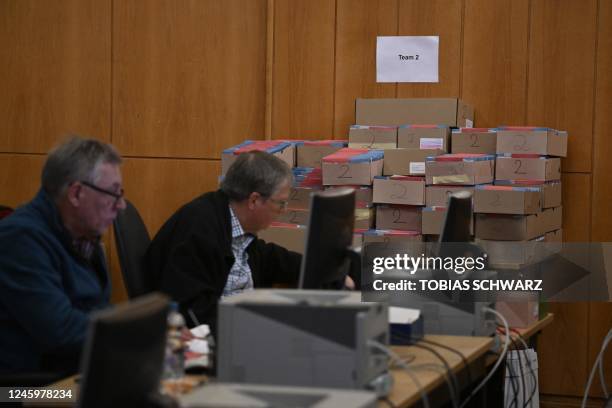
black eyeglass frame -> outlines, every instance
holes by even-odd
[[[121,199],[124,198],[124,191],[122,188],[119,193],[118,193],[108,190],[102,188],[97,186],[94,184],[87,181],[81,180],[80,183],[100,193],[108,195],[114,197],[115,201],[113,203],[114,206],[118,204]]]

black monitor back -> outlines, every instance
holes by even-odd
[[[468,191],[459,191],[449,196],[446,215],[442,230],[439,237],[439,243],[450,242],[471,242],[471,234],[470,234],[472,218],[472,194]]]
[[[144,406],[150,397],[158,392],[162,372],[167,332],[167,316],[169,308],[169,298],[157,293],[152,293],[111,309],[96,313],[92,318],[86,343],[81,360],[82,377],[77,407]]]
[[[351,255],[350,250],[352,242],[354,225],[355,203],[355,191],[351,188],[338,188],[340,189],[327,190],[312,194],[310,209],[310,214],[304,255],[302,259],[299,287],[303,289],[341,289],[344,283],[344,278],[349,271]]]

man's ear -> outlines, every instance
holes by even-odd
[[[66,194],[67,199],[73,207],[78,207],[80,204],[82,186],[79,182],[74,182],[67,187]]]
[[[252,192],[247,199],[248,208],[251,210],[252,210],[255,208],[257,200],[262,197],[261,196],[258,192]]]

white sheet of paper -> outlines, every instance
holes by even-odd
[[[389,323],[397,323],[401,324],[412,323],[418,319],[420,315],[420,309],[415,309],[398,307],[390,306],[389,309]]]
[[[377,82],[439,82],[438,70],[439,48],[439,36],[379,36],[377,39]]]

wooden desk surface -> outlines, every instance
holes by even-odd
[[[470,364],[485,354],[492,346],[494,339],[490,337],[479,337],[432,335],[426,335],[425,339],[451,347],[461,353]],[[390,370],[394,380],[394,384],[388,399],[397,407],[408,407],[421,399],[418,387],[403,369],[397,367]],[[392,346],[393,351],[400,356],[414,356],[414,360],[410,362],[409,366],[417,366],[423,364],[429,364],[442,365],[441,361],[433,354],[427,350],[412,346]],[[424,390],[428,393],[446,382],[440,371],[427,369],[415,369],[420,383]],[[462,360],[458,355],[444,348],[438,347],[427,343],[423,344],[436,350],[448,363],[451,369],[455,373],[464,368]],[[379,406],[385,406],[382,402]]]

